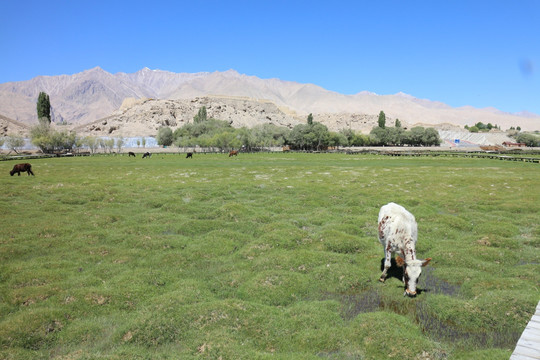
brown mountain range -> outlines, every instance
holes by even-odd
[[[113,133],[124,136],[152,135],[160,125],[168,125],[174,128],[192,120],[193,116],[201,105],[209,106],[209,116],[229,121],[236,126],[252,126],[266,122],[290,127],[305,120],[307,114],[313,113],[316,120],[335,130],[346,127],[367,132],[376,122],[377,115],[382,109],[391,121],[397,118],[408,127],[417,124],[432,126],[446,124],[462,127],[480,122],[498,125],[504,130],[519,126],[524,130],[540,130],[540,116],[533,114],[508,114],[493,108],[478,109],[471,107],[453,108],[440,102],[417,98],[401,93],[393,95],[380,95],[364,92],[353,95],[345,95],[326,90],[313,84],[304,84],[276,79],[264,79],[240,74],[233,70],[209,73],[175,73],[145,68],[135,73],[118,73],[113,75],[98,67],[74,75],[40,76],[27,81],[0,84],[0,128],[15,128],[16,124],[28,126],[36,124],[36,103],[39,92],[43,91],[50,95],[53,120],[57,123],[66,122],[84,132]]]

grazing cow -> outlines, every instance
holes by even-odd
[[[128,157],[132,157],[130,156],[136,157],[135,153],[130,151],[129,153],[128,151]]]
[[[148,158],[151,156],[151,153],[147,152],[145,152],[142,157],[143,158],[149,157]]]
[[[415,297],[417,292],[416,288],[418,280],[421,274],[421,268],[429,263],[431,258],[420,260],[416,258],[416,253],[415,246],[417,239],[417,224],[414,216],[403,207],[394,203],[390,203],[381,207],[378,219],[378,226],[379,240],[384,248],[385,258],[384,269],[379,279],[382,283],[386,280],[387,272],[391,265],[391,261],[392,251],[401,254],[396,259],[397,264],[404,267],[403,276],[403,281],[405,285],[405,291],[404,296]]]
[[[229,152],[229,157],[236,156],[238,155],[238,150],[233,150]]]
[[[192,152],[188,152],[186,156],[186,158],[193,158],[193,153]]]
[[[31,164],[27,163],[24,163],[20,164],[14,165],[13,169],[10,171],[10,175],[12,176],[16,173],[18,173],[18,176],[20,176],[20,173],[23,172],[27,172],[29,177],[30,175],[34,176],[34,174],[31,169]]]

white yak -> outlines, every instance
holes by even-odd
[[[378,219],[378,228],[379,240],[383,246],[385,255],[384,269],[379,279],[382,283],[386,280],[387,272],[391,265],[391,257],[393,252],[400,254],[396,258],[397,266],[404,266],[403,277],[403,281],[405,285],[405,291],[404,295],[411,297],[415,297],[417,292],[416,288],[418,280],[421,274],[421,268],[429,263],[431,258],[420,260],[416,258],[416,253],[415,246],[417,239],[417,224],[414,216],[402,206],[394,203],[390,203],[381,207]]]

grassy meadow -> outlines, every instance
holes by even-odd
[[[0,161],[0,359],[490,359],[508,359],[540,299],[540,167],[535,163],[442,157],[388,157],[372,155],[270,153],[234,156],[195,153],[192,160],[176,154],[154,154],[149,160],[122,155],[30,160],[36,177],[8,175],[16,161]],[[378,282],[384,252],[377,239],[377,217],[380,206],[392,201],[404,206],[415,215],[419,225],[418,256],[434,258],[419,280],[420,295],[413,299],[403,297],[403,285],[397,268],[384,285]]]

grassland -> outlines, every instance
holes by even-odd
[[[508,359],[540,297],[540,190],[539,164],[480,159],[383,157],[374,155],[318,154],[279,154],[240,154],[237,159],[221,155],[195,155],[193,160],[179,155],[155,155],[149,159],[107,156],[31,160],[36,176],[8,176],[14,161],[0,161],[0,358],[5,359],[353,359]],[[419,224],[418,255],[434,258],[419,282],[421,294],[415,299],[404,298],[398,271],[384,284],[378,283],[383,253],[377,238],[376,223],[379,206],[391,201],[402,204],[415,215]]]

